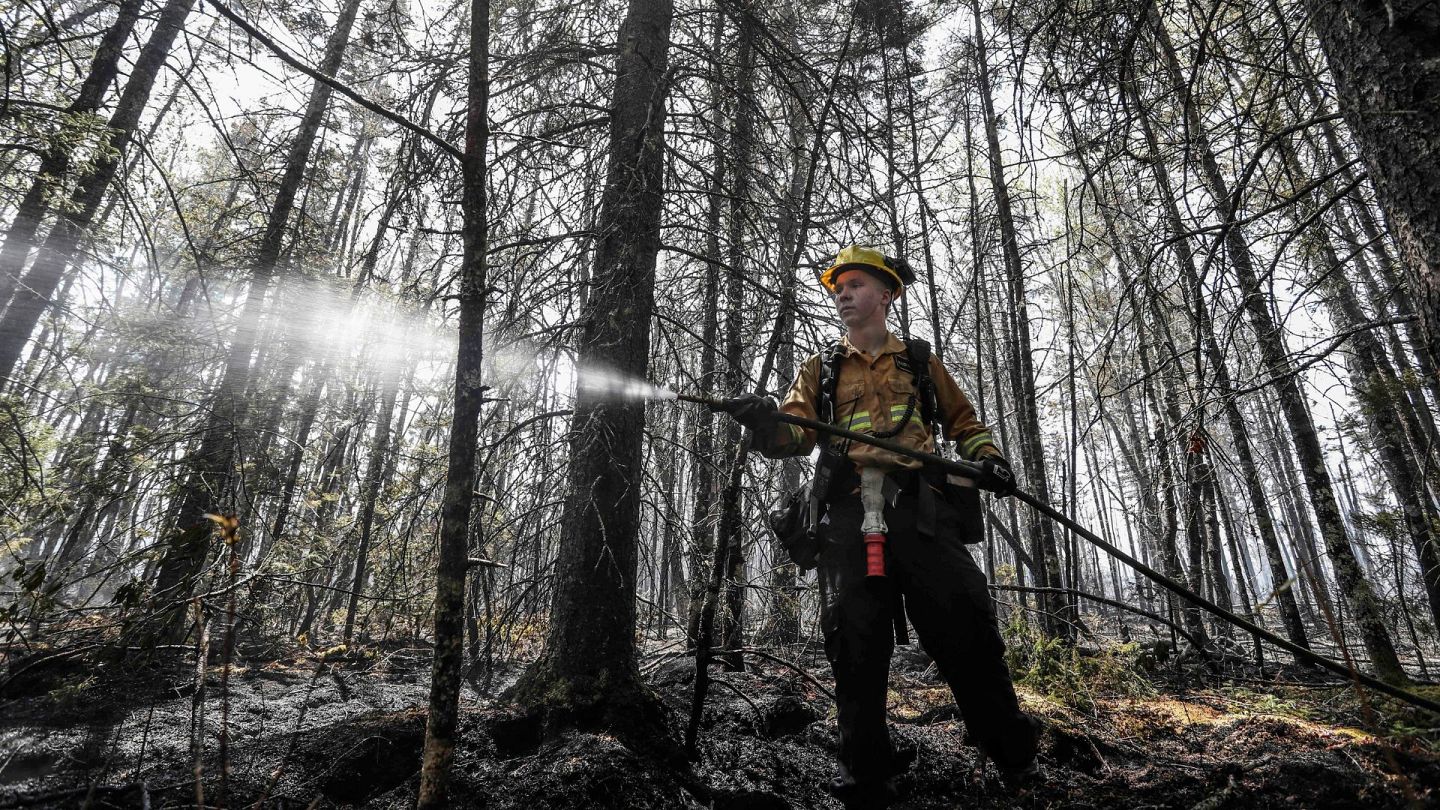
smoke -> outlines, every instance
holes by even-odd
[[[661,400],[673,400],[677,398],[676,393],[665,388],[610,370],[598,367],[581,368],[578,373],[577,387],[579,393],[589,398],[607,401]]]

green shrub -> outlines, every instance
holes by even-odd
[[[1091,710],[1100,696],[1136,696],[1152,694],[1154,689],[1138,665],[1139,644],[1102,645],[1099,649],[1086,649],[1058,638],[1048,638],[1031,624],[1018,610],[1004,628],[1007,662],[1015,681],[1064,705],[1081,710]]]

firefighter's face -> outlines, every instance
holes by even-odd
[[[885,283],[871,274],[862,270],[846,270],[836,278],[833,298],[842,322],[850,328],[874,322],[883,323],[894,293]]]

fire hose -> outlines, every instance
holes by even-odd
[[[1017,488],[1008,493],[1046,517],[1060,524],[1167,590],[1235,626],[1241,628],[1302,660],[1407,703],[1440,715],[1440,704],[1364,673],[1355,668],[1330,659],[1275,634],[1209,600],[1131,556],[1033,495]],[[827,433],[837,437],[874,446],[919,461],[932,468],[974,480],[982,474],[981,466],[974,463],[948,459],[895,442],[804,417],[778,412],[774,417],[780,422]],[[679,399],[704,405],[714,411],[730,413],[738,402],[692,395],[677,394]]]

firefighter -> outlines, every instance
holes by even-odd
[[[822,615],[825,648],[835,679],[840,744],[839,773],[826,787],[848,807],[886,807],[895,797],[893,778],[907,768],[914,753],[896,755],[886,724],[887,676],[899,611],[903,610],[950,687],[971,736],[995,763],[1007,785],[1027,787],[1038,780],[1037,723],[1020,710],[1003,654],[1003,644],[985,577],[964,544],[980,540],[978,485],[1002,496],[1016,488],[1010,465],[956,382],[922,341],[901,342],[885,325],[890,306],[914,279],[907,266],[868,247],[844,248],[822,276],[847,333],[828,353],[808,357],[778,411],[888,438],[933,453],[932,418],[965,458],[981,463],[984,474],[975,482],[932,475],[918,461],[863,443],[832,447],[823,435],[819,466],[831,465],[826,486],[818,469],[816,480],[820,545],[817,560],[825,605]],[[771,458],[810,454],[817,442],[816,432],[775,420],[777,405],[768,398],[749,396],[732,413],[752,432],[751,447]],[[862,536],[884,540],[869,561]],[[924,413],[927,392],[935,414]],[[874,576],[877,553],[884,576]]]

